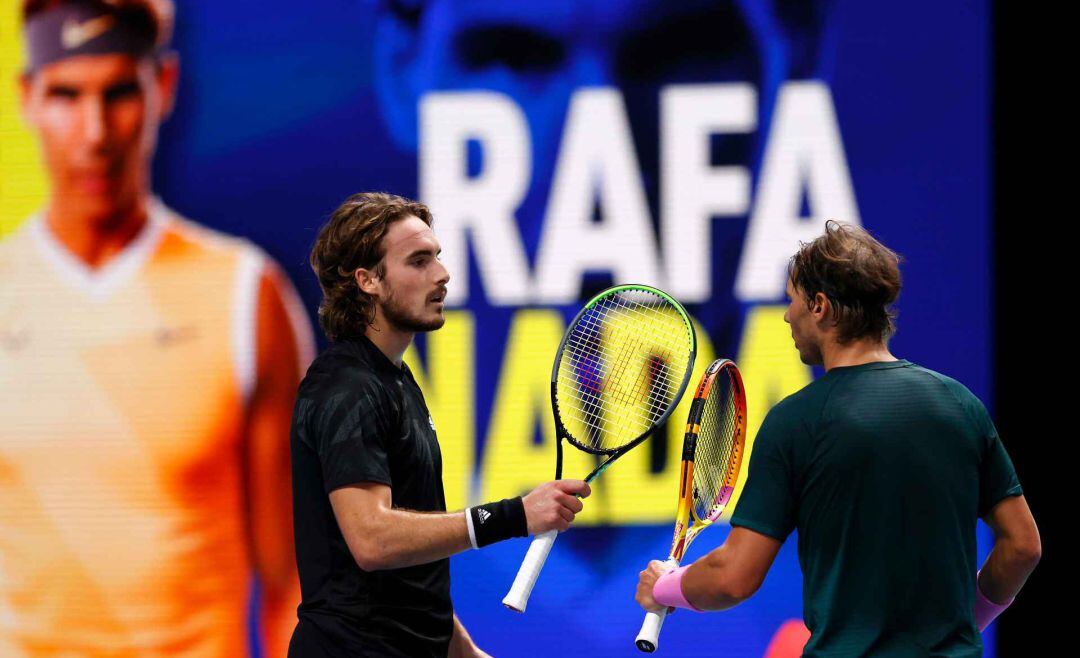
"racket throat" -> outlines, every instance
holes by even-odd
[[[563,439],[560,435],[557,439],[557,441],[555,479],[558,480],[562,478],[563,460]]]

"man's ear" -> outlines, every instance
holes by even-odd
[[[827,318],[831,318],[832,314],[831,303],[826,295],[821,292],[817,292],[808,305],[810,311],[817,321],[820,321]]]
[[[354,272],[354,277],[359,288],[362,292],[378,299],[382,289],[382,280],[374,269],[359,268]]]
[[[32,103],[33,85],[33,74],[27,72],[19,76],[19,95],[20,111],[25,122],[29,125],[36,125],[36,115],[31,107]]]
[[[170,116],[175,106],[179,77],[179,56],[174,52],[168,52],[161,55],[159,60],[156,64],[155,82],[158,87],[158,91],[161,102],[159,121],[163,121]]]

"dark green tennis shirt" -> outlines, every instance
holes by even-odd
[[[1004,497],[1022,494],[1015,470],[982,403],[959,382],[904,360],[836,368],[773,407],[755,438],[747,482],[731,522],[782,541],[797,528],[799,557],[804,576],[804,619],[812,634],[805,656],[981,656],[982,642],[973,620],[976,565],[976,521]]]

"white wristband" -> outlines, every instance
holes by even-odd
[[[473,549],[479,549],[477,542],[473,522],[471,511],[471,508],[466,508],[464,511],[468,532],[470,542]]]

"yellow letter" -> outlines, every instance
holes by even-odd
[[[737,504],[745,483],[749,461],[757,431],[770,408],[785,397],[801,389],[812,381],[811,369],[802,363],[792,341],[789,329],[783,318],[786,307],[782,305],[761,305],[752,307],[748,310],[737,362],[743,377],[748,407],[747,445],[742,467],[731,502],[724,511],[723,519],[729,519]]]
[[[698,345],[694,368],[681,401],[666,422],[667,447],[663,470],[654,474],[650,469],[651,455],[654,448],[650,443],[659,440],[655,435],[619,459],[596,483],[593,496],[600,504],[593,503],[593,507],[601,507],[602,515],[596,522],[619,525],[672,522],[676,511],[683,438],[692,398],[703,373],[716,356],[708,333],[695,321]]]
[[[482,502],[526,493],[537,484],[553,478],[555,465],[555,433],[550,400],[550,380],[553,358],[564,332],[564,322],[560,313],[552,310],[522,310],[515,313],[504,351],[504,356],[482,460]],[[592,457],[564,443],[563,477],[568,478],[582,478],[596,466]],[[538,445],[533,443],[538,422],[541,429],[542,440]]]

